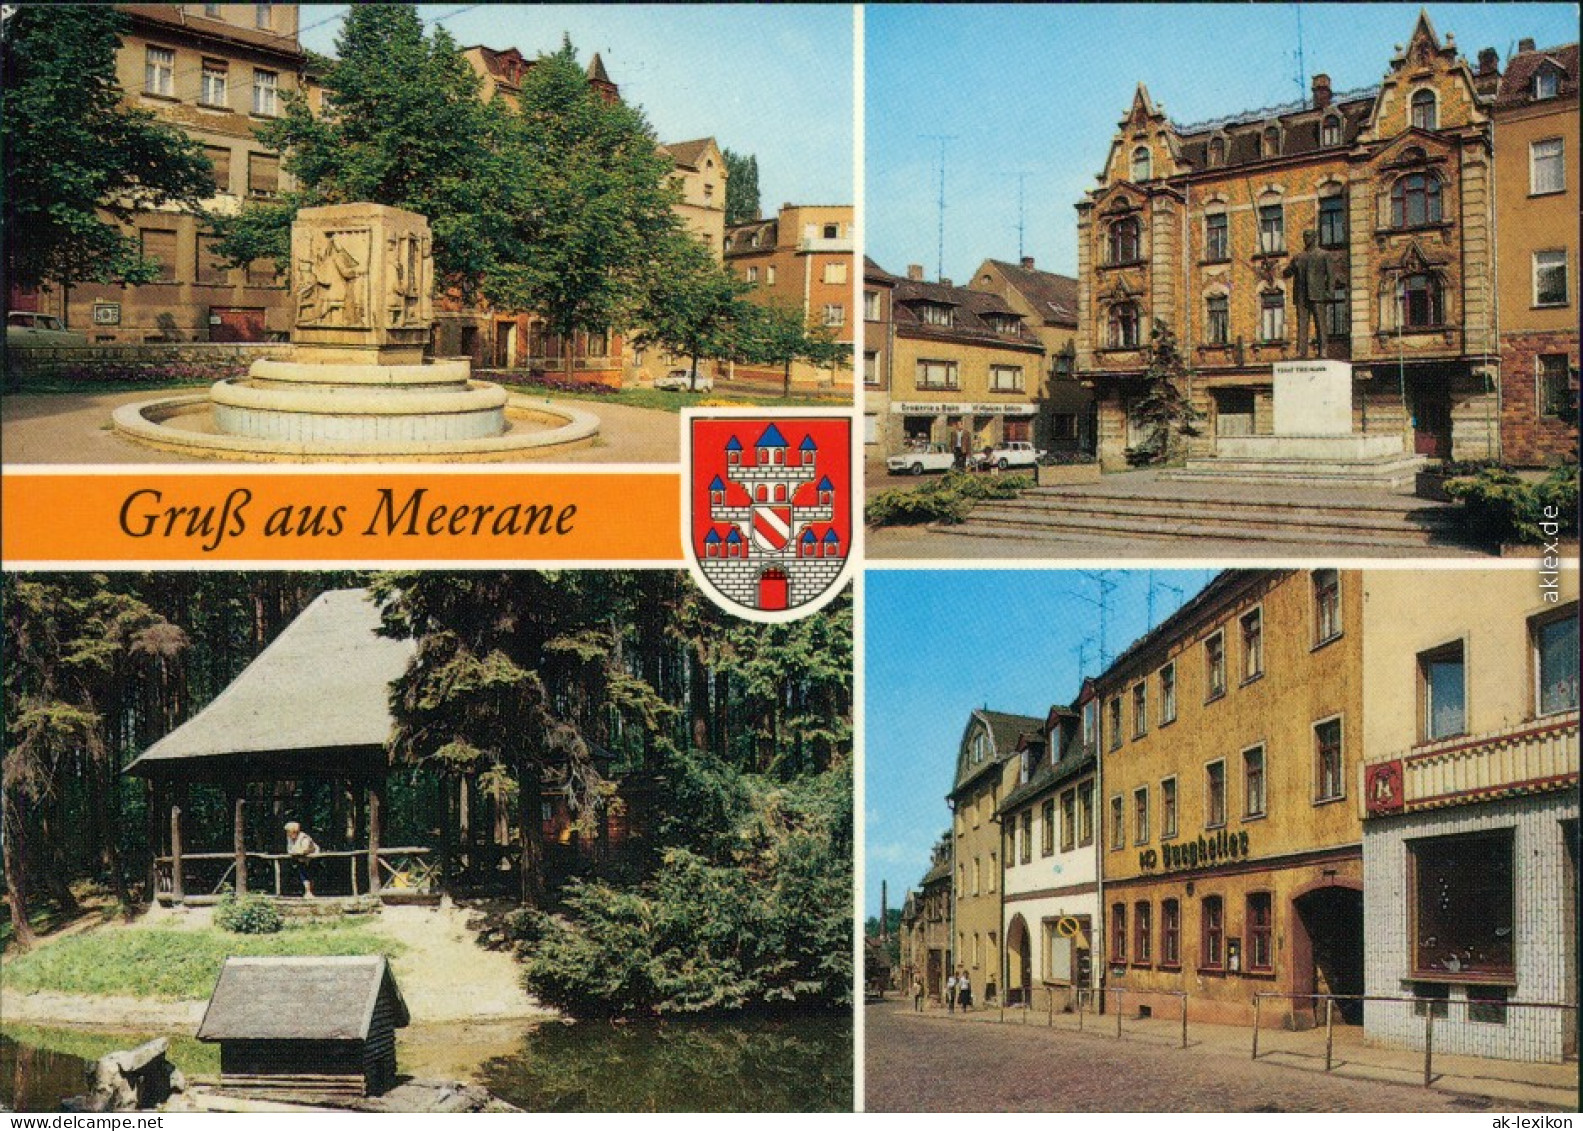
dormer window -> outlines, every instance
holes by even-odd
[[[1152,163],[1150,151],[1146,146],[1138,146],[1133,153],[1131,167],[1131,179],[1135,182],[1141,182],[1150,179],[1152,175]]]
[[[944,326],[950,326],[954,324],[954,310],[950,305],[926,302],[918,305],[917,310],[920,321],[927,325]]]
[[[1420,89],[1411,96],[1410,107],[1411,127],[1432,131],[1437,129],[1436,99],[1432,90]]]
[[[1540,67],[1535,73],[1533,81],[1533,97],[1537,100],[1556,98],[1559,94],[1559,72],[1554,66],[1546,65]]]
[[[1213,167],[1224,165],[1226,157],[1226,142],[1224,137],[1217,136],[1210,140],[1208,150],[1209,164]]]
[[[1278,155],[1280,151],[1280,130],[1274,125],[1264,128],[1261,138],[1261,156],[1268,157]]]
[[[1332,146],[1339,145],[1341,141],[1341,122],[1339,117],[1332,115],[1325,118],[1321,125],[1321,146]]]

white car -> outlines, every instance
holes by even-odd
[[[8,312],[6,322],[5,339],[8,344],[19,346],[85,346],[89,344],[86,334],[68,330],[58,317],[41,313],[21,311]]]
[[[670,369],[663,377],[656,378],[652,384],[655,390],[711,392],[713,388],[713,380],[705,374],[699,372],[695,386],[693,382],[691,371],[685,368]]]
[[[969,458],[969,465],[975,468],[992,467],[1003,471],[1011,467],[1034,466],[1040,458],[1046,454],[1043,450],[1035,449],[1031,443],[1024,441],[1008,441],[986,453],[979,453]]]
[[[888,473],[893,475],[902,474],[921,475],[926,472],[945,472],[951,470],[954,464],[954,455],[943,444],[933,443],[919,448],[902,452],[887,458],[886,463]]]

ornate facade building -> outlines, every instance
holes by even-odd
[[[1099,452],[1106,467],[1125,467],[1127,450],[1146,438],[1132,419],[1131,404],[1142,395],[1152,328],[1161,322],[1173,335],[1191,375],[1186,393],[1204,420],[1188,454],[1212,457],[1218,437],[1261,435],[1273,432],[1272,366],[1311,353],[1300,341],[1290,266],[1309,236],[1329,261],[1330,293],[1317,296],[1328,358],[1351,364],[1354,433],[1402,436],[1406,452],[1459,459],[1495,456],[1499,430],[1494,275],[1491,111],[1500,77],[1494,50],[1481,51],[1475,68],[1421,14],[1407,43],[1374,88],[1337,93],[1320,73],[1304,101],[1191,125],[1175,124],[1141,83],[1112,143],[1096,186],[1078,206],[1079,249],[1078,376],[1092,385],[1099,408]]]

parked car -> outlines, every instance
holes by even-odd
[[[86,334],[68,330],[58,317],[52,315],[25,311],[14,311],[7,313],[5,339],[8,344],[20,346],[36,345],[41,346],[85,346],[89,344]]]
[[[969,467],[980,469],[992,467],[1001,470],[1005,470],[1011,467],[1032,466],[1046,453],[1042,450],[1035,449],[1031,443],[1024,441],[1008,441],[1000,446],[969,457]]]
[[[665,375],[654,380],[653,386],[656,390],[673,391],[689,391],[708,392],[713,390],[713,381],[707,374],[698,373],[696,384],[693,383],[691,371],[685,368],[676,368],[668,371]]]
[[[945,472],[951,470],[954,464],[953,453],[940,443],[932,443],[907,450],[887,458],[886,463],[888,473],[894,475],[906,473],[917,476],[927,472]]]

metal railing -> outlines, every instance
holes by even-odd
[[[1188,1047],[1188,994],[1184,991],[1154,990],[1133,990],[1123,987],[1090,988],[1078,986],[1045,986],[1047,1028],[1054,1028],[1057,1013],[1073,1013],[1077,1020],[1076,1031],[1084,1032],[1088,1014],[1092,1012],[1096,1022],[1106,1014],[1102,1004],[1107,1004],[1115,1022],[1115,1039],[1128,1039],[1125,1027],[1126,994],[1131,993],[1137,997],[1177,999],[1180,1024],[1180,1048]],[[1026,1025],[1034,1010],[1033,991],[1012,991],[1018,995],[1017,1000],[1001,1003],[998,1018],[1004,1023],[1008,1009],[1022,1015],[1022,1023]],[[1061,1008],[1057,1009],[1057,995],[1063,996],[1065,1000]]]
[[[1425,1088],[1433,1087],[1435,1078],[1434,1067],[1435,1024],[1437,1017],[1449,1022],[1451,1008],[1461,1008],[1469,1014],[1463,1022],[1471,1021],[1471,1010],[1477,1008],[1498,1009],[1503,1020],[1509,1010],[1527,1009],[1577,1011],[1576,1004],[1549,1002],[1482,1002],[1465,999],[1427,998],[1391,995],[1345,994],[1302,994],[1268,991],[1253,994],[1254,1016],[1252,1034],[1251,1059],[1257,1060],[1260,1055],[1261,1016],[1263,999],[1313,1002],[1316,1016],[1323,1002],[1325,1037],[1324,1072],[1331,1072],[1335,1064],[1334,1041],[1334,1019],[1337,1002],[1396,1004],[1412,1008],[1423,1015],[1423,1062],[1422,1083]]]

